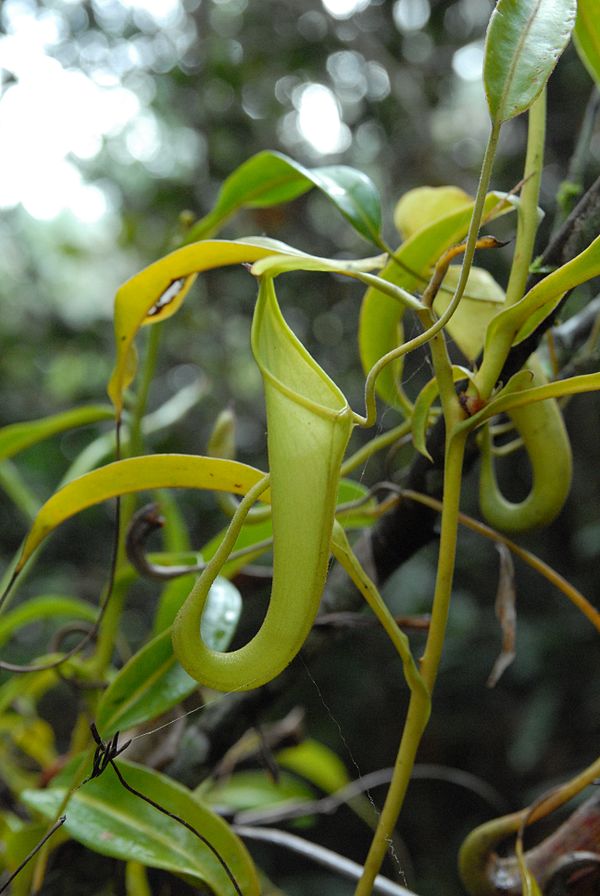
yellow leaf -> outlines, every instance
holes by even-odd
[[[66,520],[85,509],[114,497],[132,492],[162,488],[185,488],[229,491],[239,494],[244,494],[264,477],[264,473],[250,466],[234,461],[191,455],[168,454],[129,458],[109,464],[71,481],[58,491],[42,506],[24,543],[15,573],[21,570],[33,552],[50,533]],[[268,502],[270,496],[266,492],[261,499]]]

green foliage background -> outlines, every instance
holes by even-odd
[[[40,20],[50,15],[61,22],[62,34],[50,51],[63,66],[110,78],[136,92],[152,139],[135,120],[122,132],[106,138],[97,156],[80,163],[85,178],[107,192],[109,212],[103,221],[88,227],[66,212],[50,222],[35,221],[20,206],[4,211],[0,225],[0,425],[54,413],[81,402],[102,400],[112,362],[111,299],[119,283],[179,241],[181,212],[207,213],[224,178],[250,155],[265,148],[280,149],[307,165],[345,163],[365,170],[380,188],[387,217],[386,236],[394,242],[391,214],[396,197],[416,185],[453,183],[473,192],[487,125],[480,81],[462,79],[453,68],[457,53],[468,44],[476,55],[493,4],[476,0],[365,3],[351,18],[335,18],[316,0],[186,0],[169,25],[120,2],[31,2],[24,5]],[[493,548],[469,533],[462,535],[449,639],[421,761],[466,769],[494,786],[512,809],[525,803],[541,780],[548,785],[594,758],[600,732],[597,646],[592,629],[546,583],[518,566],[519,626],[517,661],[493,692],[484,687],[501,639],[492,613],[498,565]],[[201,401],[182,422],[150,438],[151,450],[203,452],[216,414],[234,397],[238,419],[239,459],[260,465],[265,455],[260,381],[249,352],[249,320],[254,294],[244,271],[229,270],[201,277],[194,296],[164,330],[158,375],[150,393],[151,409],[194,380],[204,384]],[[407,698],[400,676],[388,673],[394,654],[376,630],[340,636],[271,715],[278,716],[299,702],[306,707],[309,732],[329,743],[356,776],[392,763]],[[600,554],[598,396],[574,399],[566,414],[577,462],[573,495],[559,520],[541,536],[524,540],[594,601],[598,600],[597,565]],[[356,404],[363,384],[354,343],[361,288],[318,276],[302,275],[280,289],[287,319]],[[415,782],[399,827],[415,867],[414,885],[422,894],[440,892],[435,868],[448,869],[463,834],[491,812],[477,795],[433,778]],[[23,592],[61,592],[96,599],[105,577],[110,551],[111,519],[99,511],[66,527],[53,541],[44,571],[36,570]],[[316,192],[280,209],[243,213],[228,226],[227,236],[265,233],[317,254],[371,253]],[[555,196],[566,171],[592,83],[571,47],[551,80],[547,159],[542,198],[547,214],[541,237],[547,236],[556,217]],[[307,83],[325,84],[336,94],[350,140],[343,153],[319,156],[297,131],[298,91]],[[36,502],[46,498],[91,435],[85,429],[26,451],[17,464]],[[385,586],[393,609],[400,613],[427,612],[433,583],[436,547],[432,544]],[[348,812],[318,822],[315,838],[361,860],[369,835]],[[525,131],[518,118],[506,125],[492,186],[510,190],[520,177]],[[0,559],[7,564],[25,531],[28,520],[4,494],[0,496]],[[199,544],[222,525],[211,500],[192,497],[184,501],[193,544]],[[292,859],[280,882],[290,894],[334,890],[330,879]],[[152,587],[139,588],[123,634],[135,645],[140,640]],[[584,176],[588,185],[600,169],[600,134],[596,130]],[[360,473],[366,483],[377,481],[383,470],[373,461]],[[410,366],[415,392],[427,373],[420,360]],[[6,2],[0,15],[8,34],[17,4]],[[401,13],[416,16],[429,9],[421,28],[407,28]],[[444,877],[443,893],[460,893],[459,884]],[[585,302],[591,286],[571,299],[570,310]],[[63,738],[69,732],[70,710],[62,710]],[[468,482],[465,509],[477,511]],[[402,454],[392,460],[392,472],[402,468]],[[44,155],[44,132],[39,132],[39,154]],[[3,68],[4,91],[13,75]],[[505,274],[501,259],[495,262],[500,280]],[[395,425],[390,410],[381,426]],[[55,699],[72,700],[67,689]]]

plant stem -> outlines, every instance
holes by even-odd
[[[25,482],[16,466],[8,459],[6,459],[0,463],[0,486],[26,518],[29,524],[33,521],[42,503]]]
[[[441,379],[440,388],[446,425],[446,452],[444,470],[444,496],[438,564],[430,627],[421,666],[421,674],[428,691],[426,698],[420,690],[412,693],[392,779],[355,896],[370,896],[375,878],[379,871],[404,800],[422,735],[428,720],[431,698],[443,649],[455,564],[460,496],[464,453],[467,436],[465,430],[454,430],[460,415],[444,340],[442,335],[431,347],[436,374]],[[450,304],[442,316],[421,335],[386,355],[370,370],[365,388],[366,424],[372,423],[376,412],[374,386],[377,375],[386,364],[420,344],[431,340],[446,324],[456,309],[464,293],[474,254],[500,130],[500,122],[493,122],[484,156],[458,284]]]
[[[154,377],[158,355],[162,326],[152,326],[149,333],[143,371],[139,385],[130,427],[129,450],[131,456],[140,452],[142,448],[142,435],[141,430],[143,418],[146,412],[150,387]]]
[[[464,453],[467,437],[465,432],[460,431],[454,435],[451,431],[447,439],[444,475],[443,506],[441,520],[440,545],[435,589],[431,617],[429,633],[421,663],[421,674],[431,694],[435,684],[444,641],[454,572],[458,529],[458,520]]]
[[[364,867],[363,874],[355,891],[355,896],[370,896],[375,878],[379,871],[400,812],[410,779],[420,741],[428,719],[430,699],[437,675],[444,642],[455,562],[462,471],[466,435],[462,430],[455,435],[450,434],[447,443],[444,476],[444,494],[439,555],[435,590],[429,632],[421,665],[421,674],[429,695],[420,690],[412,691],[407,715],[392,778],[386,799]]]
[[[392,777],[382,812],[364,865],[362,874],[355,891],[355,896],[371,896],[375,881],[388,848],[406,792],[410,779],[421,737],[426,725],[429,713],[429,700],[422,692],[416,691],[412,693]]]
[[[112,586],[112,592],[100,628],[96,651],[92,664],[94,677],[101,678],[111,661],[129,584],[120,574],[126,562],[125,540],[127,527],[135,507],[136,495],[131,493],[118,500],[116,526],[118,541],[116,546],[115,577]],[[142,420],[146,412],[149,391],[156,367],[161,326],[152,326],[150,330],[142,375],[139,385],[131,421],[126,456],[134,456],[142,451]]]
[[[538,225],[538,203],[543,165],[546,124],[546,90],[544,89],[528,111],[528,138],[521,201],[518,212],[518,220],[515,250],[505,300],[506,307],[520,300],[524,296]]]
[[[345,476],[353,470],[365,463],[372,456],[379,451],[394,444],[401,439],[410,434],[411,430],[411,422],[408,420],[372,439],[344,461],[341,468],[341,475]]]

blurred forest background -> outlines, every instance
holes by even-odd
[[[309,166],[342,163],[367,171],[382,193],[388,241],[397,241],[392,222],[393,203],[405,190],[421,185],[455,184],[473,193],[489,122],[480,79],[484,32],[493,4],[485,0],[55,0],[4,0],[0,8],[0,425],[40,417],[86,402],[103,401],[113,358],[111,316],[113,295],[121,282],[180,241],[184,211],[199,217],[210,209],[222,180],[251,154],[277,148]],[[597,756],[600,730],[597,640],[591,627],[549,584],[518,563],[518,658],[493,691],[485,683],[501,643],[493,607],[499,567],[495,548],[469,533],[462,535],[447,649],[420,762],[469,771],[496,789],[507,810],[518,807]],[[238,459],[264,464],[262,388],[248,348],[254,288],[243,270],[203,276],[182,311],[163,329],[158,375],[149,394],[151,410],[176,393],[196,402],[186,416],[148,436],[149,451],[203,452],[217,413],[233,399],[238,419]],[[270,712],[275,719],[298,703],[306,708],[308,730],[338,753],[354,777],[392,764],[406,704],[406,692],[384,635],[374,629],[341,636]],[[594,395],[573,398],[566,412],[575,452],[575,484],[568,505],[551,530],[522,540],[597,603],[600,548],[600,400]],[[415,781],[398,828],[414,867],[407,880],[420,893],[461,893],[454,869],[456,851],[466,831],[497,812],[476,792],[428,774]],[[354,342],[361,289],[336,279],[301,275],[281,285],[282,307],[290,323],[358,408],[363,384]],[[0,466],[0,524],[3,567],[17,547],[35,507],[50,495],[75,457],[99,433],[96,427],[52,440]],[[237,216],[223,235],[267,234],[317,254],[373,254],[319,194],[311,193],[285,207]],[[593,86],[571,47],[552,76],[540,248],[556,222],[556,192],[565,177]],[[76,523],[57,536],[24,590],[76,594],[97,600],[110,556],[111,518],[104,511],[89,532]],[[436,550],[431,544],[386,584],[386,594],[398,613],[426,613],[432,592]],[[370,834],[349,812],[341,811],[306,833],[361,862]],[[492,186],[508,191],[521,179],[526,123],[516,118],[504,130]],[[290,894],[349,892],[348,886],[295,859],[274,878]],[[192,542],[198,546],[222,525],[212,500],[193,496],[184,500]],[[145,625],[144,607],[154,592],[141,587],[124,635],[136,644]],[[595,127],[583,169],[586,186],[600,173],[600,127]],[[387,471],[374,461],[359,472],[365,483],[400,471],[409,457],[398,454]],[[569,300],[568,315],[594,294],[586,287]],[[467,480],[464,507],[477,515],[473,481]],[[424,355],[411,365],[416,390],[426,371]],[[499,282],[506,282],[506,255],[492,259]],[[259,860],[273,870],[273,850],[261,850]],[[398,422],[392,410],[379,421],[383,430]],[[498,224],[498,235],[510,239],[512,222]]]

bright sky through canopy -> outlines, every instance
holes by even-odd
[[[65,36],[66,24],[60,12],[52,10],[41,11],[25,0],[5,0],[1,13],[5,33],[0,39],[0,69],[5,73],[0,97],[0,208],[11,208],[20,203],[33,218],[49,220],[66,209],[80,220],[90,223],[100,219],[109,207],[108,197],[101,186],[85,182],[76,162],[94,157],[101,149],[105,138],[118,135],[141,115],[140,101],[134,92],[120,84],[118,78],[106,72],[91,76],[75,68],[66,68],[50,54]],[[125,15],[130,10],[142,10],[153,18],[158,25],[172,25],[181,14],[180,0],[123,0],[119,3],[106,4]]]

